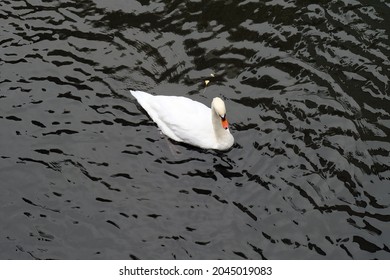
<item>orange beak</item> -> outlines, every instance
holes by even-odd
[[[226,118],[222,118],[221,120],[222,126],[224,129],[228,129],[228,122]]]

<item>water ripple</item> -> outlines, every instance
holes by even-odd
[[[0,173],[2,177],[0,222],[7,225],[2,243],[6,244],[0,255],[3,259],[125,259],[389,259],[387,242],[390,203],[387,189],[390,176],[390,141],[389,82],[390,76],[389,5],[383,1],[334,1],[312,4],[288,1],[229,1],[194,1],[165,3],[157,1],[115,1],[115,5],[106,1],[65,1],[4,1],[0,3],[0,71]],[[226,153],[207,151],[170,141],[160,133],[154,124],[128,93],[128,89],[138,89],[159,94],[188,96],[209,106],[213,96],[222,96],[226,100],[232,132],[236,140],[234,147]],[[78,236],[89,236],[88,240],[81,240]]]

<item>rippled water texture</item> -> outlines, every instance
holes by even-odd
[[[363,259],[390,259],[390,88],[390,1],[320,1],[316,4],[296,0],[240,1],[57,0],[1,0],[0,9],[0,259]],[[199,149],[167,140],[130,95],[128,89],[137,89],[157,94],[186,96],[208,105],[216,95],[225,98],[232,132],[236,140],[234,147],[226,153]],[[207,78],[210,82],[206,89],[204,82]]]

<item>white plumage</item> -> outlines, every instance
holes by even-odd
[[[199,147],[207,149],[227,150],[233,145],[234,139],[229,130],[226,115],[226,110],[224,102],[218,97],[214,98],[211,105],[211,109],[205,105],[185,97],[171,96],[152,95],[148,93],[140,91],[130,91],[132,95],[136,98],[138,102],[145,110],[165,135],[176,141],[190,144]]]

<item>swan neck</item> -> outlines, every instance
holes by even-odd
[[[212,109],[212,122],[215,134],[217,138],[221,138],[225,131],[226,130],[222,127],[221,120],[221,119],[217,112],[215,110],[213,106]]]

